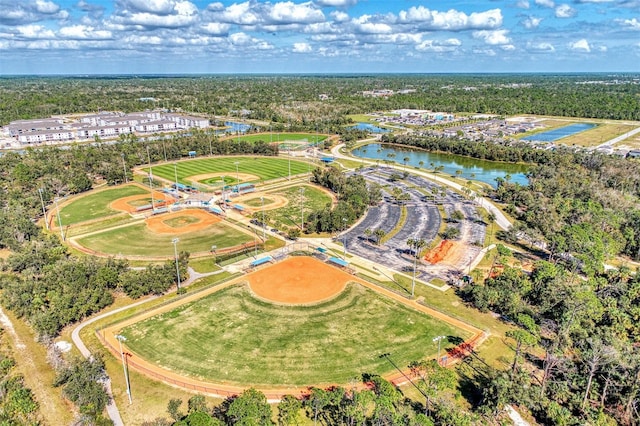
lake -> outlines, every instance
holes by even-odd
[[[384,133],[389,132],[389,130],[376,126],[372,124],[363,122],[360,122],[355,125],[350,127],[350,128],[360,130],[364,130],[373,133]]]
[[[409,158],[406,163],[408,167],[420,167],[418,163],[423,162],[422,170],[429,171],[436,167],[442,166],[443,170],[438,173],[449,176],[457,176],[455,171],[462,170],[461,178],[478,181],[486,183],[495,188],[497,185],[496,178],[503,178],[507,175],[511,176],[510,181],[524,185],[528,185],[528,180],[525,174],[529,169],[528,165],[506,163],[483,160],[450,154],[432,153],[426,151],[389,145],[377,144],[369,144],[351,151],[356,157],[374,160],[390,160],[401,165],[405,164],[404,157]]]

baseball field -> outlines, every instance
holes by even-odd
[[[154,370],[167,377],[180,377],[197,382],[244,386],[276,387],[328,384],[344,384],[364,373],[391,375],[398,372],[381,354],[390,353],[398,366],[406,367],[411,361],[436,356],[436,349],[432,344],[424,345],[438,335],[447,336],[442,348],[452,346],[471,337],[473,333],[433,317],[419,309],[373,290],[372,286],[339,269],[309,257],[292,257],[249,274],[235,282],[214,288],[211,293],[179,305],[170,305],[102,331],[109,342],[114,332],[125,336],[132,365]]]

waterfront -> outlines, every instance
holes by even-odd
[[[508,175],[510,181],[525,185],[529,184],[526,175],[529,167],[527,165],[496,162],[449,154],[437,153],[431,153],[426,151],[376,143],[362,146],[351,152],[357,157],[373,160],[390,161],[413,168],[417,167],[427,171],[433,170],[440,167],[440,173],[453,176],[458,176],[464,179],[479,181],[497,187],[496,178],[504,178]]]

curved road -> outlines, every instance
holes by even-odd
[[[495,206],[489,199],[482,197],[477,193],[473,191],[470,194],[475,196],[480,206],[493,213],[496,218],[496,223],[501,229],[506,230],[510,228],[511,224],[502,211]],[[446,185],[459,191],[463,191],[463,186],[457,183],[429,173],[417,170],[411,170],[409,173],[416,174],[439,183]],[[334,157],[353,161],[354,157],[341,153],[340,150],[346,145],[340,144],[331,149],[331,152]],[[361,161],[369,165],[377,165],[374,161],[358,158],[358,161]],[[390,167],[403,172],[403,168],[399,165],[391,164],[384,167]]]

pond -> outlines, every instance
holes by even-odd
[[[364,130],[373,133],[385,133],[389,132],[389,130],[376,126],[372,124],[363,122],[360,122],[355,125],[350,127],[351,129]]]
[[[215,131],[216,134],[241,133],[245,133],[252,127],[249,125],[244,123],[229,121],[224,121],[225,129]]]
[[[389,160],[402,165],[405,164],[405,157],[407,167],[420,167],[420,162],[422,162],[421,168],[426,171],[430,171],[437,167],[441,167],[440,174],[447,176],[458,176],[456,172],[461,171],[460,177],[469,180],[484,182],[495,188],[497,185],[496,178],[504,178],[509,174],[511,182],[527,185],[528,181],[525,173],[530,169],[528,165],[506,163],[483,160],[450,154],[432,153],[426,151],[383,144],[368,144],[352,151],[353,155],[361,158],[384,161]]]

